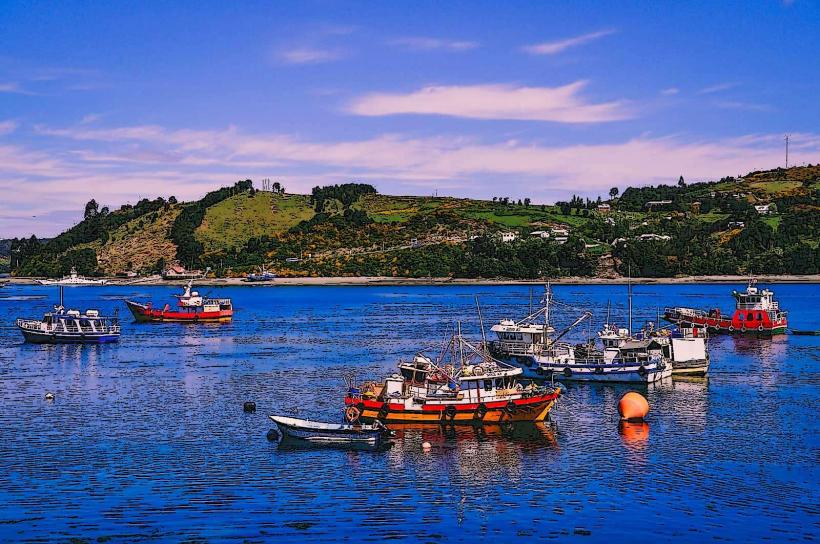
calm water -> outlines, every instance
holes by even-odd
[[[392,373],[397,359],[444,336],[461,317],[467,334],[478,337],[473,295],[480,292],[486,320],[519,315],[528,310],[529,287],[330,287],[220,288],[217,294],[232,297],[238,312],[232,324],[207,326],[124,324],[119,346],[27,346],[13,326],[15,316],[40,316],[55,301],[55,287],[6,287],[0,293],[0,540],[9,541],[249,541],[325,539],[362,541],[407,540],[418,542],[473,541],[479,538],[594,541],[676,539],[688,541],[812,541],[820,534],[819,452],[820,338],[783,336],[769,341],[723,337],[712,339],[712,369],[708,380],[676,380],[645,390],[653,409],[648,427],[619,428],[616,403],[626,386],[570,385],[547,426],[518,428],[508,437],[495,430],[459,430],[454,437],[435,427],[403,431],[388,452],[281,450],[265,439],[267,414],[277,412],[333,420],[341,418],[342,376],[353,371],[361,378]],[[729,285],[635,287],[636,326],[665,304],[732,307]],[[66,290],[68,305],[126,312],[121,298],[150,295],[165,300],[175,289],[159,287],[85,287]],[[820,329],[820,285],[781,285],[774,288],[794,327]],[[583,309],[596,309],[599,327],[610,299],[615,315],[624,315],[625,288],[609,286],[557,286],[558,299]],[[242,402],[256,400],[258,413],[243,414]],[[43,399],[47,390],[57,395],[52,403]],[[428,453],[420,448],[424,440],[434,444]]]

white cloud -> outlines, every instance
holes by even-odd
[[[739,84],[736,82],[726,82],[722,83],[709,86],[704,88],[698,91],[697,94],[711,94],[720,92],[728,90],[738,86]]]
[[[665,96],[671,96],[679,94],[679,89],[675,87],[671,87],[669,88],[663,89],[660,94],[664,95]]]
[[[17,82],[5,82],[0,84],[0,93],[22,94],[25,95],[31,95],[35,94],[25,89]]]
[[[746,111],[765,112],[771,112],[776,110],[772,106],[765,104],[754,103],[738,101],[732,101],[726,100],[724,101],[718,101],[714,102],[714,105],[723,109],[730,109]]]
[[[142,197],[175,195],[184,199],[197,198],[209,190],[245,178],[277,177],[293,191],[308,192],[312,186],[366,179],[388,194],[420,194],[436,187],[456,196],[488,197],[496,194],[500,185],[510,194],[521,194],[542,201],[566,198],[570,192],[593,197],[605,193],[610,187],[674,182],[680,174],[692,182],[778,166],[782,161],[782,134],[694,141],[676,137],[639,137],[599,144],[550,145],[515,140],[487,141],[464,137],[412,138],[391,133],[358,140],[310,141],[283,134],[247,134],[233,127],[217,130],[173,130],[154,125],[101,128],[77,124],[69,128],[35,127],[35,135],[43,139],[36,151],[19,146],[0,146],[0,231],[7,236],[27,234],[35,227],[37,235],[51,234],[74,221],[89,197],[113,206]],[[820,134],[791,134],[790,156],[796,164],[820,162]],[[26,218],[20,210],[33,210],[31,216],[65,211],[65,223],[48,223],[53,232],[44,232],[45,225]]]
[[[608,29],[581,35],[571,38],[562,40],[524,46],[522,50],[528,53],[536,55],[552,55],[560,53],[570,48],[579,46],[596,40],[615,33],[615,29]]]
[[[346,56],[346,52],[340,49],[332,48],[299,47],[295,48],[281,50],[277,52],[277,58],[282,62],[286,64],[315,64],[333,61],[341,59]]]
[[[480,46],[479,42],[471,41],[466,41],[450,40],[426,37],[406,37],[393,40],[387,43],[391,45],[410,50],[417,51],[446,50],[445,51],[459,52],[474,49]]]
[[[565,123],[590,123],[614,121],[632,118],[635,114],[625,102],[619,101],[600,103],[589,103],[578,95],[587,82],[578,81],[561,87],[525,87],[506,84],[462,86],[429,86],[407,94],[391,93],[371,93],[353,101],[347,108],[350,113],[366,116],[378,116],[404,114],[438,115],[478,119],[500,119],[546,121]]]

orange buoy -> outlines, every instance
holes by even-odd
[[[649,412],[650,408],[647,399],[640,394],[634,391],[629,391],[619,400],[618,409],[622,420],[638,422],[643,421]]]

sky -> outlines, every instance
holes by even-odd
[[[820,2],[799,0],[652,2],[308,1],[43,2],[0,0],[0,236],[53,236],[80,219],[86,202],[92,198],[111,207],[159,196],[192,199],[241,179],[280,181],[291,192],[309,192],[313,186],[356,181],[373,184],[381,193],[490,198],[495,196],[549,203],[578,194],[593,198],[629,186],[715,179],[785,165],[784,134],[790,134],[789,164],[820,163]]]

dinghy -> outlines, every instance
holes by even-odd
[[[270,419],[275,422],[281,433],[283,441],[288,439],[312,443],[318,445],[340,446],[357,445],[363,445],[377,447],[385,437],[389,436],[390,432],[378,420],[371,425],[338,424],[319,422],[290,417],[271,415]]]

